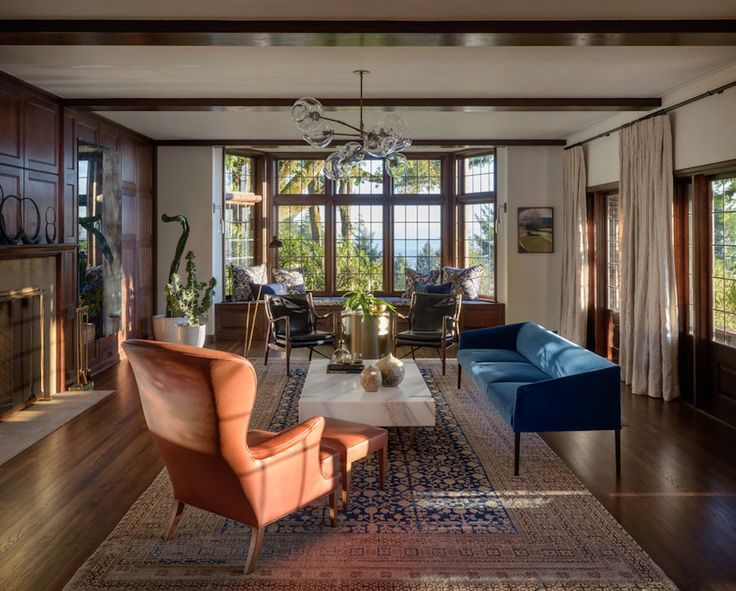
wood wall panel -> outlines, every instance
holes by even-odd
[[[0,163],[22,167],[23,161],[22,128],[22,98],[20,89],[13,85],[0,82]]]
[[[123,315],[120,334],[100,340],[90,347],[90,363],[93,369],[102,369],[118,360],[121,352],[119,343],[132,336],[150,336],[154,297],[153,274],[154,263],[153,186],[154,152],[152,142],[110,121],[92,114],[62,108],[59,99],[0,74],[0,184],[6,193],[33,198],[38,205],[41,218],[40,242],[45,242],[45,210],[52,205],[56,211],[57,229],[56,241],[74,245],[77,238],[77,148],[79,140],[121,151],[123,198],[122,202],[123,248],[122,259],[123,287]],[[70,383],[74,378],[74,310],[77,304],[77,258],[75,252],[65,252],[58,257],[60,282],[57,292],[57,308],[60,312],[60,376]],[[15,203],[7,203],[6,218],[14,216]]]
[[[59,105],[46,100],[30,98],[23,101],[23,128],[24,166],[29,169],[51,173],[58,174],[60,162],[59,154],[60,150],[60,109]]]

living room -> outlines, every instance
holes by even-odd
[[[736,106],[736,10],[730,1],[650,3],[522,2],[311,3],[131,2],[115,7],[81,0],[9,2],[0,7],[0,368],[0,589],[736,589],[736,526]]]

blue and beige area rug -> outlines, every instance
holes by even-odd
[[[363,461],[354,465],[351,510],[341,515],[338,529],[329,528],[326,507],[320,503],[302,510],[268,527],[255,574],[242,575],[249,533],[245,526],[200,510],[188,508],[173,540],[160,539],[173,500],[165,471],[161,473],[106,540],[69,582],[67,590],[302,590],[306,591],[359,590],[529,591],[548,590],[646,590],[675,589],[674,585],[541,439],[533,433],[522,438],[522,473],[513,477],[513,434],[467,379],[458,392],[454,364],[443,378],[438,360],[418,362],[437,403],[437,427],[417,430],[414,448],[406,450],[404,432],[392,430],[386,491],[378,489],[376,461]],[[295,364],[289,379],[281,361],[265,367],[258,364],[259,386],[253,426],[276,431],[297,423],[298,398],[307,370],[307,363]]]

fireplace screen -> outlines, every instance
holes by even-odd
[[[31,288],[0,293],[0,416],[12,410],[26,406],[36,399],[44,396],[44,374],[45,359],[44,336],[42,328],[44,324],[43,311],[44,307],[43,294],[40,290]]]

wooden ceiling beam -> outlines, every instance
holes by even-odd
[[[449,148],[523,146],[566,146],[566,139],[513,139],[475,138],[471,139],[463,138],[456,139],[413,139],[412,147],[426,147]],[[312,148],[301,139],[201,139],[179,140],[154,140],[157,146],[233,146],[253,148],[266,148],[303,147],[313,151],[320,151]],[[332,145],[344,145],[348,140],[334,140]],[[327,148],[326,153],[331,150]]]
[[[602,98],[564,98],[364,98],[364,106],[370,109],[389,110],[396,108],[415,110],[477,111],[646,111],[661,107],[661,99],[624,97]],[[64,106],[82,111],[185,111],[189,112],[242,110],[281,111],[289,109],[296,97],[284,98],[96,98],[63,100]],[[320,102],[327,108],[340,108],[359,107],[358,98],[319,98]]]
[[[499,46],[726,46],[736,45],[736,19],[700,20],[624,20],[464,21],[286,21],[218,20],[6,20],[0,21],[0,45],[42,45],[229,46],[464,46],[472,47]]]

